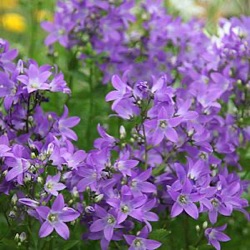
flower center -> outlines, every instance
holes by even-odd
[[[179,202],[182,204],[187,204],[188,203],[188,199],[187,199],[186,195],[181,194],[179,197]]]
[[[134,245],[137,247],[141,247],[143,245],[140,239],[135,239],[134,241]]]
[[[135,188],[137,185],[137,181],[135,180],[134,179],[131,183],[131,187]]]
[[[58,221],[58,215],[56,214],[49,214],[48,219],[50,222],[54,222]]]
[[[37,82],[32,82],[31,87],[32,88],[37,89],[39,87],[39,83]]]
[[[202,152],[199,154],[199,157],[203,160],[207,160],[207,158],[208,158],[206,153]]]
[[[124,213],[128,213],[129,211],[129,207],[126,205],[125,205],[121,207],[121,211]]]
[[[213,206],[213,207],[217,208],[219,205],[219,201],[216,199],[212,199],[211,202]]]
[[[163,128],[163,129],[167,127],[167,121],[163,120],[161,122],[160,120],[159,127],[162,128]]]
[[[51,183],[47,183],[46,186],[48,190],[52,190],[53,188],[53,184]]]
[[[115,220],[114,217],[112,217],[110,216],[107,221],[109,225],[110,224],[114,224]]]

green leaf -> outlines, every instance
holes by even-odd
[[[154,240],[158,241],[162,243],[161,248],[162,249],[167,250],[168,240],[168,236],[169,236],[171,232],[167,230],[162,228],[163,229],[157,229],[152,231],[150,235],[150,238]]]
[[[80,240],[71,240],[69,241],[65,244],[64,245],[63,250],[69,250],[76,246],[76,245],[80,243]]]

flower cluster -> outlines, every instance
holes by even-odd
[[[50,33],[45,42],[49,47],[57,41],[66,48],[80,53],[80,59],[84,62],[86,58],[93,60],[104,73],[104,83],[115,72],[111,81],[114,89],[107,94],[106,101],[112,103],[112,109],[122,122],[119,139],[111,136],[105,128],[98,124],[99,137],[94,142],[94,147],[89,153],[76,148],[73,143],[78,138],[72,128],[80,122],[78,117],[68,117],[68,110],[65,105],[63,116],[43,111],[41,103],[49,101],[47,94],[54,92],[70,93],[62,74],[57,72],[57,68],[47,65],[39,66],[32,59],[26,62],[19,60],[17,64],[13,61],[17,56],[17,50],[10,50],[7,42],[0,39],[0,99],[2,103],[0,117],[0,159],[1,163],[0,192],[11,195],[14,208],[10,208],[10,215],[22,218],[29,215],[41,223],[39,235],[42,239],[55,231],[64,239],[69,239],[69,229],[65,222],[73,222],[81,215],[81,227],[86,229],[83,238],[87,240],[99,240],[103,250],[118,244],[134,249],[157,249],[162,245],[150,236],[156,224],[165,229],[168,219],[182,216],[209,221],[211,227],[205,227],[204,234],[209,244],[220,250],[220,241],[229,241],[229,237],[223,232],[227,227],[218,225],[222,216],[231,216],[234,211],[241,211],[249,220],[248,201],[242,197],[249,187],[249,182],[241,178],[240,171],[244,170],[240,163],[239,150],[247,146],[250,139],[249,108],[249,49],[250,31],[248,27],[249,17],[220,21],[218,36],[210,36],[204,33],[202,24],[197,21],[184,22],[167,14],[163,6],[163,1],[145,0],[138,5],[132,1],[107,1],[73,0],[58,1],[54,22],[43,22],[42,27]]]
[[[41,27],[50,33],[44,42],[48,47],[58,41],[64,47],[73,51],[78,55],[78,59],[84,63],[86,59],[94,59],[96,64],[104,75],[103,82],[105,83],[109,82],[111,76],[115,73],[121,73],[128,71],[129,80],[133,81],[139,78],[143,78],[149,80],[152,74],[159,76],[163,73],[169,72],[177,67],[182,65],[183,61],[194,63],[200,66],[200,60],[197,60],[199,52],[206,49],[209,39],[200,31],[203,27],[201,23],[192,21],[188,23],[183,23],[180,18],[176,19],[166,13],[163,1],[142,0],[137,3],[133,0],[121,1],[98,1],[83,0],[79,1],[58,1],[56,10],[53,22],[43,22]]]
[[[0,160],[1,164],[0,173],[0,194],[12,195],[12,204],[8,204],[8,208],[9,216],[15,218],[23,218],[25,214],[21,204],[25,204],[29,215],[34,217],[40,221],[45,221],[42,226],[40,232],[40,236],[44,237],[51,233],[54,229],[65,239],[69,238],[69,231],[65,223],[76,219],[80,214],[75,209],[64,206],[64,199],[62,194],[57,194],[66,188],[64,177],[61,173],[66,165],[70,169],[74,160],[79,160],[85,157],[84,151],[76,151],[71,141],[78,138],[71,128],[79,123],[79,118],[75,117],[68,117],[68,111],[66,107],[64,114],[60,117],[54,113],[50,112],[44,112],[42,108],[42,102],[48,102],[47,93],[54,92],[70,93],[62,74],[58,72],[56,68],[48,65],[38,66],[36,62],[32,60],[26,61],[19,60],[17,64],[14,61],[18,54],[17,50],[10,49],[7,41],[0,39],[0,100],[1,104],[0,117]],[[51,209],[44,205],[49,204],[56,197]],[[60,157],[59,151],[64,151],[64,158]],[[66,174],[67,170],[62,173]]]

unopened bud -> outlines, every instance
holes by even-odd
[[[120,131],[119,129],[120,135],[120,139],[124,139],[126,136],[126,131],[124,127],[125,126],[120,126]]]
[[[29,122],[33,122],[34,118],[31,116],[29,116],[28,119]]]
[[[8,172],[8,170],[6,170],[1,174],[4,176],[6,176]]]
[[[72,199],[71,200],[70,199],[68,203],[69,205],[73,204],[74,200]]]
[[[95,212],[95,209],[91,206],[87,206],[85,209],[86,214],[87,213],[91,213]]]
[[[11,203],[14,205],[15,205],[18,199],[16,194],[14,194],[11,199]]]
[[[50,113],[48,116],[48,120],[51,121],[53,120],[52,115]]]
[[[200,226],[198,225],[197,224],[195,228],[197,232],[200,232]]]
[[[43,184],[43,178],[39,176],[37,179],[37,182],[41,184]]]
[[[192,129],[188,131],[188,136],[191,137],[194,133],[194,129]]]
[[[242,84],[242,80],[238,79],[237,81],[237,85],[241,85]]]
[[[72,195],[74,198],[78,198],[79,197],[79,193],[77,189],[77,187],[74,187],[72,191]]]
[[[9,216],[11,218],[15,218],[16,217],[16,213],[14,211],[10,211]]]
[[[31,154],[31,158],[34,159],[36,158],[36,155],[33,151]]]
[[[19,234],[17,232],[14,238],[15,241],[19,241]]]
[[[204,221],[202,225],[203,229],[206,229],[208,226],[208,222],[206,220],[205,223]]]
[[[24,242],[27,238],[27,236],[25,232],[23,232],[19,235],[21,236],[19,237],[21,242]]]
[[[70,223],[73,227],[75,225],[76,221],[76,220],[72,221]]]
[[[94,198],[94,200],[97,204],[99,202],[103,199],[104,195],[102,194],[100,194],[98,195]]]
[[[50,156],[53,152],[54,148],[54,144],[52,143],[51,142],[48,146],[47,153],[46,151],[47,156]]]

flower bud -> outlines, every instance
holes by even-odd
[[[17,232],[14,238],[15,241],[19,241],[19,234]]]
[[[120,135],[120,139],[124,139],[126,136],[126,131],[124,127],[125,126],[120,126],[120,131],[119,129]]]
[[[11,199],[11,203],[14,205],[15,205],[18,199],[17,195],[15,194],[14,194]]]
[[[41,184],[43,184],[43,178],[39,176],[37,179],[37,182]]]
[[[208,222],[206,220],[205,223],[204,221],[202,225],[203,229],[206,229],[208,226]]]
[[[95,211],[94,207],[90,206],[87,206],[85,209],[86,214],[87,213],[91,213],[95,212]]]
[[[97,203],[101,201],[103,199],[104,195],[102,194],[97,195],[94,199],[94,202]]]
[[[19,235],[21,236],[19,237],[21,242],[24,242],[27,238],[27,236],[25,232],[23,232]]]
[[[51,114],[48,114],[48,120],[50,121],[54,120],[53,119]]]
[[[36,155],[33,151],[31,154],[31,158],[34,159],[36,158]]]
[[[200,226],[198,225],[196,225],[195,228],[197,232],[200,232]]]
[[[14,211],[10,211],[9,216],[11,218],[15,218],[16,217],[16,213]]]
[[[77,189],[77,187],[74,187],[72,191],[72,194],[73,198],[78,198],[79,197],[79,193]]]

